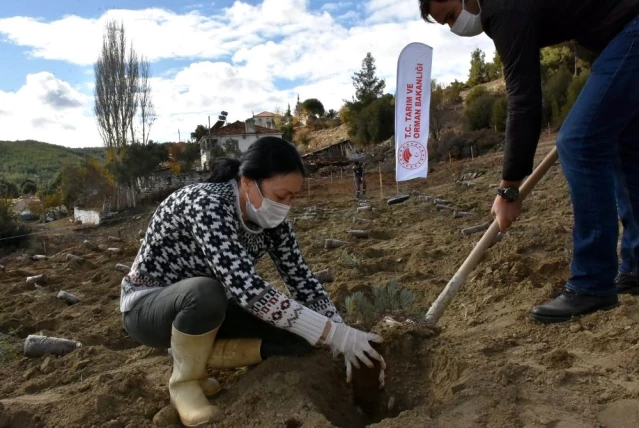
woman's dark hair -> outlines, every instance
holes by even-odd
[[[278,137],[269,136],[260,138],[249,146],[248,150],[239,159],[229,158],[216,158],[212,167],[212,173],[207,182],[218,183],[228,181],[241,175],[258,182],[279,175],[285,175],[296,171],[306,177],[306,171],[299,153],[294,145]]]

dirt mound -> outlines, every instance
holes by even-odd
[[[220,427],[453,427],[613,427],[636,426],[639,409],[639,300],[624,295],[618,308],[558,325],[538,325],[527,319],[530,308],[558,293],[568,276],[571,253],[572,214],[566,184],[559,168],[554,166],[527,200],[523,214],[504,239],[489,250],[445,312],[436,332],[419,325],[426,311],[482,235],[461,236],[460,229],[488,222],[502,158],[501,152],[468,160],[435,166],[427,180],[400,183],[400,193],[412,195],[405,203],[388,206],[386,200],[396,194],[393,173],[368,172],[368,197],[373,210],[357,212],[351,178],[314,178],[290,214],[306,258],[315,271],[330,269],[334,281],[325,285],[349,323],[358,321],[345,300],[356,291],[373,300],[375,289],[392,282],[413,294],[415,304],[401,316],[392,315],[405,327],[390,335],[380,349],[388,365],[386,387],[381,391],[375,388],[375,374],[364,371],[354,387],[346,384],[342,357],[334,359],[325,348],[303,358],[273,358],[254,368],[213,372],[225,390],[211,400],[226,412]],[[152,350],[138,345],[124,332],[118,307],[121,274],[113,269],[118,262],[130,266],[139,245],[138,230],[146,228],[147,215],[112,226],[68,231],[49,235],[46,243],[48,259],[35,261],[28,256],[44,252],[41,240],[34,240],[32,250],[0,259],[6,270],[0,274],[0,427],[123,427],[177,426],[177,417],[168,404],[167,386],[172,364],[165,350]],[[22,357],[22,345],[27,335],[39,333],[79,341],[83,346],[65,356]],[[267,278],[282,287],[275,268],[265,258],[257,268]],[[471,216],[453,219],[453,212],[436,208],[432,198],[444,199],[453,209],[471,212]],[[72,306],[56,298],[61,289],[81,299]],[[83,241],[123,250],[117,254],[85,247]],[[325,239],[340,239],[348,244],[335,249],[325,249]],[[351,229],[368,229],[369,238],[356,238],[346,233]],[[27,284],[26,278],[46,273],[47,280]],[[66,260],[67,253],[85,258],[83,265]],[[550,143],[541,142],[538,160],[549,150]],[[472,183],[457,183],[462,176],[473,176]],[[120,235],[125,242],[108,241],[107,237]],[[386,183],[381,195],[379,182]]]

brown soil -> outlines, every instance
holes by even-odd
[[[558,325],[539,325],[528,320],[529,308],[555,295],[568,276],[571,253],[572,212],[564,179],[558,166],[554,166],[525,204],[525,211],[504,240],[491,249],[465,283],[434,330],[422,326],[423,315],[482,235],[462,237],[458,229],[489,221],[494,191],[488,185],[497,182],[502,153],[470,160],[436,166],[428,179],[400,184],[400,192],[413,194],[405,203],[388,206],[385,199],[396,195],[393,173],[384,175],[384,198],[380,198],[379,175],[368,173],[368,193],[375,210],[356,214],[351,179],[313,179],[292,214],[299,240],[309,262],[315,270],[330,268],[336,280],[326,286],[344,313],[344,298],[354,291],[369,291],[372,286],[387,284],[392,279],[417,294],[417,304],[409,314],[395,316],[404,325],[399,332],[384,333],[386,341],[380,348],[388,365],[386,386],[382,391],[364,388],[366,377],[357,379],[355,387],[346,384],[343,360],[322,349],[305,358],[273,358],[251,369],[213,372],[225,390],[211,401],[223,408],[226,417],[219,427],[431,427],[639,427],[639,301],[623,296],[619,308]],[[147,216],[101,227],[57,231],[47,239],[48,260],[32,261],[15,254],[0,260],[7,270],[0,273],[0,427],[128,427],[177,426],[175,414],[168,406],[167,384],[172,365],[166,351],[138,346],[123,330],[118,307],[120,274],[114,270],[115,263],[131,264],[138,247],[137,231],[146,227]],[[22,342],[32,332],[78,340],[84,346],[63,357],[23,358]],[[474,216],[454,220],[450,212],[436,211],[433,204],[419,199],[417,193],[443,198]],[[125,250],[121,255],[88,250],[81,244],[84,239]],[[461,186],[454,181],[468,171],[481,173],[472,187]],[[70,306],[54,297],[60,289],[77,295],[82,301]],[[25,284],[25,277],[47,272],[49,280],[38,288]],[[258,265],[265,277],[281,284],[268,259]],[[326,238],[348,240],[349,246],[327,251],[323,245]],[[356,228],[371,230],[369,239],[350,238],[345,231]],[[69,252],[87,258],[87,263],[78,266],[64,259]],[[316,219],[300,219],[309,207],[318,207]],[[117,235],[118,229],[127,243],[107,243],[107,236]],[[41,242],[34,240],[31,254],[42,253]],[[552,144],[542,142],[538,162]],[[343,254],[349,254],[354,263],[346,263]],[[371,220],[354,223],[353,216]]]

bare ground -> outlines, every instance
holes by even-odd
[[[437,165],[427,180],[402,183],[400,190],[413,196],[402,204],[388,206],[385,199],[396,194],[392,174],[384,176],[384,198],[380,198],[379,175],[369,172],[369,197],[375,210],[357,215],[350,179],[315,179],[297,203],[292,218],[300,217],[308,207],[324,208],[314,220],[296,219],[295,228],[307,259],[315,270],[330,268],[336,280],[326,286],[344,313],[344,298],[356,290],[369,292],[372,287],[387,284],[392,278],[417,296],[416,306],[407,314],[395,316],[400,321],[411,320],[400,333],[388,334],[382,350],[389,367],[385,390],[369,393],[373,406],[354,400],[352,387],[345,383],[343,362],[322,349],[305,358],[273,358],[251,369],[214,372],[226,390],[212,400],[225,410],[225,419],[218,427],[421,427],[639,427],[639,386],[637,367],[639,360],[639,304],[635,298],[623,297],[619,309],[548,327],[528,320],[529,308],[555,295],[568,276],[571,253],[572,212],[564,178],[556,165],[525,203],[525,212],[503,241],[492,248],[461,289],[435,330],[420,326],[423,315],[482,235],[462,236],[459,228],[491,221],[489,213],[502,154],[498,153],[471,160]],[[113,269],[116,262],[130,265],[138,249],[138,230],[146,228],[149,214],[114,225],[76,230],[60,229],[49,232],[46,261],[19,260],[16,253],[0,262],[7,267],[0,275],[0,427],[125,427],[178,426],[168,403],[167,383],[172,366],[166,352],[136,345],[123,330],[118,307],[120,274]],[[23,358],[22,344],[27,335],[37,333],[82,341],[83,347],[63,357]],[[474,214],[458,220],[417,197],[417,193],[447,199],[452,206]],[[124,249],[122,255],[90,250],[82,245],[83,239]],[[37,289],[25,283],[25,277],[47,272],[49,280]],[[323,249],[324,238],[346,239],[351,245],[333,250]],[[55,297],[60,289],[77,295],[82,301],[70,306]],[[480,173],[470,188],[455,183],[455,179],[468,172]],[[280,284],[274,269],[265,259],[258,267],[265,277]],[[349,238],[345,231],[355,228],[371,230],[369,239]],[[87,258],[83,266],[65,260],[68,252]],[[107,238],[120,232],[126,243],[107,243]],[[541,143],[537,161],[549,151],[552,142]],[[32,253],[43,253],[39,240],[33,241]],[[353,224],[353,216],[369,218],[371,222]],[[346,252],[355,263],[343,263]]]

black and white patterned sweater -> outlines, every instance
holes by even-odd
[[[223,284],[229,299],[233,299],[241,306],[258,317],[280,328],[296,333],[314,344],[319,339],[328,318],[335,322],[343,322],[333,303],[319,281],[314,276],[304,259],[288,219],[274,229],[251,229],[242,221],[236,180],[223,183],[201,183],[187,186],[175,192],[162,202],[152,217],[143,242],[129,273],[122,280],[120,310],[125,313],[131,309],[139,297],[158,287],[165,287],[184,279],[199,276],[215,278]],[[256,273],[255,264],[267,251],[283,278],[291,295],[292,299],[276,289]]]

